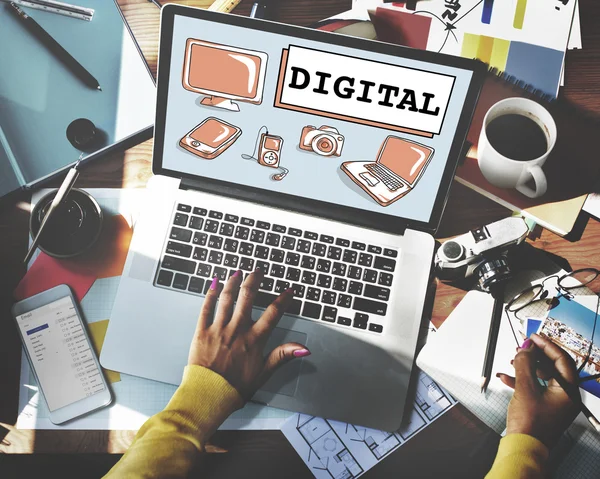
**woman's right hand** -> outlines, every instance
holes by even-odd
[[[504,383],[515,390],[508,408],[507,427],[507,434],[520,433],[535,437],[549,448],[556,444],[562,434],[570,425],[580,411],[579,404],[574,403],[554,378],[559,375],[578,390],[579,379],[575,363],[565,351],[551,341],[534,333],[530,338],[524,342],[514,359],[515,377],[502,373],[497,375]],[[538,378],[549,381],[547,388],[541,385]]]

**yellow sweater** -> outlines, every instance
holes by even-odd
[[[206,442],[224,420],[235,410],[244,405],[241,396],[223,377],[208,369],[198,366],[187,366],[184,371],[182,383],[165,409],[148,420],[138,432],[133,443],[127,452],[105,477],[110,479],[121,478],[185,478],[204,449]],[[541,442],[530,436],[518,434],[511,434],[502,439],[495,462],[486,479],[530,479],[543,477],[543,465],[548,457],[548,450]]]

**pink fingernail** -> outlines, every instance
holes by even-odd
[[[255,271],[255,273],[262,273],[262,269],[260,268],[256,268]]]
[[[308,349],[304,348],[304,349],[295,350],[293,353],[294,356],[298,358],[303,357],[305,357],[311,355],[311,353]]]
[[[284,293],[292,293],[294,292],[293,288],[289,288],[285,290]]]
[[[532,340],[528,338],[528,339],[525,340],[521,346],[521,349],[526,349],[530,348],[534,344]]]
[[[236,278],[240,276],[242,274],[241,270],[237,270],[232,276],[232,277]]]
[[[216,290],[218,286],[219,282],[219,281],[218,277],[214,277],[211,284],[210,289],[212,290]]]

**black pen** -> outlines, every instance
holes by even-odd
[[[21,20],[26,29],[39,40],[77,77],[84,83],[91,88],[96,89],[101,91],[101,87],[96,79],[74,58],[47,32],[31,17],[24,12],[20,7],[13,2],[10,2],[11,11]]]
[[[262,19],[266,19],[267,6],[265,3],[261,2],[255,2],[252,7],[251,12],[249,16],[251,18]]]
[[[486,349],[482,372],[481,393],[486,392],[488,386],[490,381],[494,361],[502,314],[503,306],[504,288],[501,282],[495,285],[491,291],[491,293],[494,298],[494,303],[492,316],[488,336],[488,341]]]

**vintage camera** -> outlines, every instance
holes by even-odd
[[[487,291],[495,284],[508,278],[511,273],[506,256],[508,248],[520,244],[527,237],[529,229],[524,219],[520,217],[510,217],[473,230],[454,239],[444,242],[437,251],[435,259],[436,275],[443,280],[455,281],[475,276],[479,283],[480,288]]]
[[[318,130],[314,126],[308,125],[302,129],[302,132],[299,146],[301,150],[312,151],[322,156],[341,156],[345,139],[336,128],[327,126],[321,126]]]

